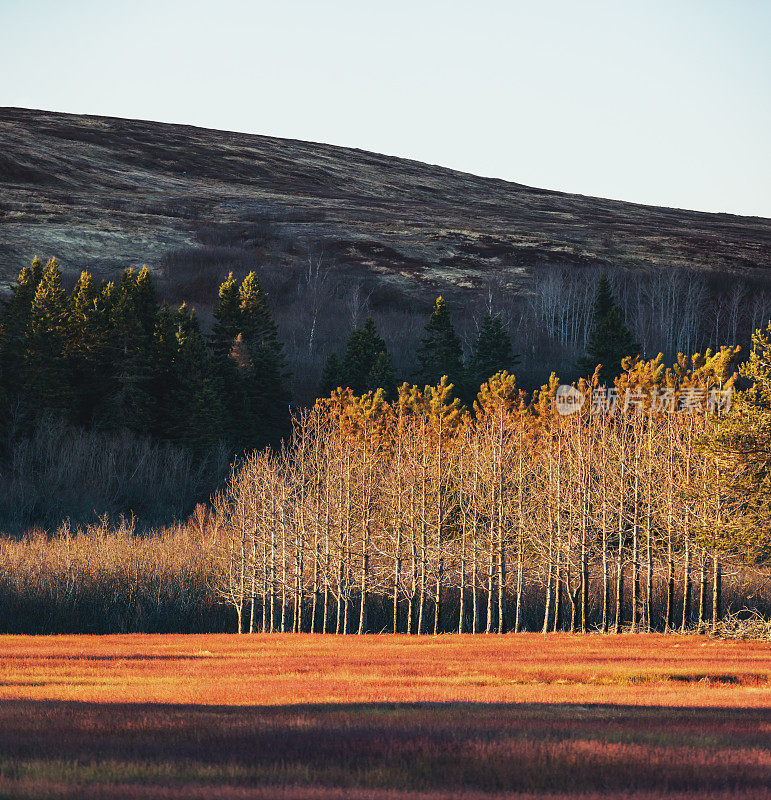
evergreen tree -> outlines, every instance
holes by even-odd
[[[176,429],[179,419],[177,404],[181,395],[177,367],[178,339],[179,320],[177,312],[173,311],[164,303],[157,312],[152,343],[152,373],[148,387],[148,393],[151,400],[151,414],[150,431],[152,435],[165,439],[173,439],[179,433]]]
[[[149,347],[154,332],[158,307],[158,300],[153,279],[147,267],[143,266],[136,278],[136,311],[143,335],[143,347]]]
[[[390,356],[384,349],[378,355],[367,377],[366,391],[373,391],[379,389],[383,390],[384,398],[389,402],[395,401],[397,394],[397,383],[396,374]]]
[[[461,343],[453,328],[448,308],[443,298],[438,297],[434,309],[425,329],[425,334],[418,348],[417,355],[419,368],[417,377],[426,385],[436,385],[445,374],[455,387],[462,386],[464,375]]]
[[[328,397],[336,388],[343,387],[344,381],[342,367],[341,363],[336,351],[333,351],[327,359],[322,372],[319,389],[319,397]]]
[[[228,358],[238,367],[241,389],[236,393],[233,420],[240,420],[238,427],[238,445],[242,447],[260,447],[268,443],[276,443],[288,429],[289,421],[288,411],[289,395],[285,385],[284,358],[276,326],[258,277],[251,271],[244,279],[239,290],[241,321],[241,333],[248,359],[241,358],[243,364],[239,366],[231,345]]]
[[[615,303],[607,276],[603,276],[600,280],[592,311],[593,326],[588,340],[586,356],[579,361],[579,368],[583,373],[592,375],[598,365],[602,365],[600,372],[600,381],[607,384],[622,372],[622,358],[637,355],[639,347],[625,323],[620,310]]]
[[[347,340],[345,353],[342,363],[342,385],[351,389],[357,395],[362,395],[371,388],[380,388],[369,386],[369,378],[381,353],[388,355],[385,342],[378,333],[374,321],[370,315],[365,321],[363,326],[352,331]]]
[[[47,264],[37,287],[30,308],[23,359],[23,377],[24,395],[28,410],[34,416],[46,409],[66,415],[71,413],[74,400],[66,357],[64,352],[67,330],[67,296],[62,284],[61,274],[56,260],[52,259]]]
[[[0,430],[4,439],[11,419],[11,403],[15,406],[19,396],[20,382],[27,339],[27,330],[32,302],[43,273],[43,264],[36,255],[31,265],[22,269],[15,284],[11,286],[10,295],[3,303],[2,314],[0,318]]]
[[[282,362],[281,347],[278,340],[277,329],[267,302],[267,295],[262,291],[260,281],[256,274],[252,271],[244,279],[239,290],[240,328],[236,333],[241,332],[246,342],[253,354],[257,348],[262,347],[274,353],[278,363]]]
[[[81,424],[91,423],[100,402],[105,373],[108,367],[107,338],[107,308],[103,295],[90,273],[83,271],[69,298],[65,350],[75,398],[75,420]]]
[[[132,268],[123,272],[119,285],[115,287],[105,286],[105,299],[109,305],[108,344],[111,368],[108,381],[108,389],[102,413],[105,422],[111,427],[124,428],[140,433],[148,431],[151,418],[148,388],[152,375],[154,317],[155,313],[154,292],[149,274],[144,268],[138,277]]]
[[[730,410],[720,421],[716,431],[703,442],[705,451],[711,458],[713,496],[707,499],[712,503],[720,496],[723,505],[721,526],[713,525],[710,529],[710,549],[725,553],[732,553],[757,564],[771,564],[771,539],[768,534],[771,529],[771,321],[764,330],[757,330],[752,337],[753,347],[748,360],[738,366],[738,374],[749,383],[748,388],[735,393]],[[734,350],[723,348],[714,358],[730,357]],[[720,390],[727,383],[718,370]]]
[[[477,339],[470,358],[469,379],[473,384],[468,390],[478,391],[481,384],[497,373],[505,371],[510,373],[519,357],[513,354],[510,338],[507,331],[499,317],[486,314],[482,321]]]
[[[213,352],[216,357],[224,357],[229,354],[235,339],[242,331],[241,295],[236,281],[231,271],[219,288],[218,297],[218,302],[213,311],[214,319],[214,325],[211,339]]]
[[[176,335],[177,350],[174,362],[174,396],[173,410],[176,415],[176,423],[172,429],[173,438],[199,454],[208,454],[223,438],[223,407],[221,395],[218,389],[216,375],[194,312],[189,310],[184,303],[176,313]]]

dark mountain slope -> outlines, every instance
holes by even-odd
[[[297,261],[310,248],[357,274],[377,275],[407,291],[425,286],[476,285],[495,274],[510,282],[544,264],[602,265],[643,270],[677,267],[723,273],[761,274],[771,263],[771,220],[652,207],[537,189],[383,155],[320,144],[157,123],[5,108],[0,109],[0,277],[7,282],[35,254],[58,257],[67,271],[87,267],[102,275],[138,263],[183,273],[189,264],[209,260],[281,264]]]

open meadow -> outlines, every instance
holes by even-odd
[[[766,643],[662,635],[586,636],[525,634],[501,636],[324,636],[279,635],[0,636],[0,797],[328,798],[563,797],[767,797],[771,783],[771,647]]]

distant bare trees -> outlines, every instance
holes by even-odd
[[[645,358],[661,353],[672,362],[679,352],[700,352],[726,341],[747,346],[752,332],[771,318],[771,291],[738,278],[723,282],[702,273],[660,269],[648,272],[568,266],[532,267],[529,276],[491,277],[482,288],[446,290],[444,296],[452,310],[454,323],[467,356],[477,336],[479,322],[487,312],[502,318],[511,336],[515,353],[519,354],[518,373],[521,383],[531,388],[543,382],[551,369],[565,376],[577,376],[577,360],[584,354],[591,325],[591,307],[600,274],[607,274],[626,321]],[[318,386],[323,362],[332,350],[340,351],[351,329],[367,314],[372,315],[402,378],[411,379],[416,371],[415,348],[431,308],[419,306],[412,295],[398,293],[383,298],[383,287],[356,274],[348,276],[343,265],[313,255],[297,278],[290,309],[278,301],[277,314],[300,398],[309,399]]]

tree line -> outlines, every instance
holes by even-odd
[[[623,358],[609,394],[600,369],[571,387],[583,401],[575,413],[559,413],[557,376],[531,395],[519,389],[513,375],[502,371],[483,384],[471,409],[458,402],[445,375],[433,386],[402,385],[390,401],[381,388],[358,394],[341,387],[296,416],[290,441],[279,451],[255,451],[238,464],[216,502],[219,563],[216,586],[221,598],[235,610],[238,631],[368,632],[372,612],[394,632],[419,633],[541,630],[664,631],[718,628],[721,619],[724,563],[767,563],[771,552],[767,531],[770,495],[764,468],[769,452],[771,328],[756,334],[752,357],[736,371],[737,346],[684,357],[667,369],[661,359]],[[739,393],[729,414],[719,400],[731,392],[739,373],[754,386]],[[624,337],[618,320],[614,340]]]
[[[46,413],[76,425],[137,434],[179,444],[202,455],[224,441],[233,451],[277,442],[286,431],[288,398],[282,351],[266,296],[254,271],[237,284],[231,273],[220,288],[212,333],[204,335],[194,310],[183,304],[175,310],[160,302],[149,270],[125,270],[118,281],[96,281],[84,271],[70,291],[65,290],[59,265],[54,258],[44,265],[37,257],[11,288],[0,322],[0,395],[7,438],[30,432]]]
[[[0,317],[0,400],[4,404],[7,433],[28,432],[42,414],[49,413],[78,425],[131,432],[181,444],[201,454],[223,441],[233,453],[278,442],[289,429],[289,396],[283,347],[261,281],[252,270],[239,283],[231,272],[219,288],[210,332],[202,331],[195,311],[184,303],[176,309],[161,301],[148,268],[125,270],[117,281],[97,281],[85,270],[69,291],[64,287],[61,270],[55,258],[45,264],[36,257],[12,285]],[[434,382],[444,373],[473,394],[484,379],[500,369],[511,369],[516,361],[509,336],[499,318],[487,316],[468,364],[464,364],[461,344],[452,326],[446,303],[439,297],[417,350],[420,380]],[[396,392],[397,378],[390,355],[370,316],[349,335],[342,358],[333,352],[326,362],[319,392],[322,396],[341,384],[359,393],[381,387],[390,398]]]

